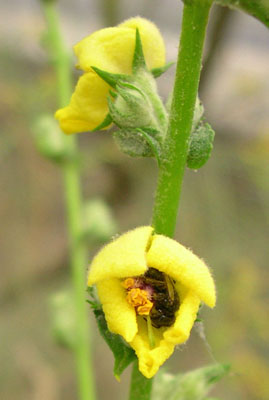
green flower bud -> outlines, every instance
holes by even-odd
[[[103,129],[113,123],[120,129],[114,133],[115,140],[121,150],[126,154],[136,157],[154,156],[160,165],[160,159],[162,143],[167,131],[168,121],[168,114],[157,92],[157,87],[154,76],[159,76],[169,68],[170,64],[158,68],[150,72],[147,68],[144,57],[140,35],[137,28],[135,49],[132,66],[132,74],[128,75],[111,73],[93,66],[93,70],[109,85],[114,89],[110,91],[111,97],[108,97],[108,102],[109,112],[101,123],[95,129]]]
[[[120,129],[115,131],[113,135],[115,141],[121,151],[126,154],[132,157],[154,157],[154,152],[152,148],[141,132],[135,130],[127,129]]]
[[[106,241],[116,234],[117,230],[117,225],[115,220],[112,215],[111,211],[108,205],[101,199],[94,199],[87,202],[84,207],[83,214],[83,236],[91,240],[97,240],[102,242]]]
[[[125,128],[129,129],[136,128],[148,127],[153,128],[157,128],[154,112],[152,105],[149,100],[145,92],[144,92],[137,86],[132,84],[122,83],[122,85],[117,85],[117,96],[115,102],[109,101],[109,111],[114,123],[121,128]]]
[[[192,169],[198,169],[202,167],[208,160],[211,154],[213,147],[213,142],[215,133],[209,124],[206,123],[197,128],[197,130],[190,136],[189,150],[187,158],[187,166]]]
[[[37,119],[33,125],[32,129],[35,143],[38,150],[42,155],[54,161],[59,162],[63,160],[67,155],[67,151],[64,136],[57,123],[52,116],[48,115],[42,115]]]

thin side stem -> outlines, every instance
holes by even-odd
[[[81,211],[82,205],[79,170],[75,155],[77,152],[77,145],[75,136],[65,136],[65,140],[69,150],[69,154],[73,155],[62,166],[63,171],[67,222],[70,250],[70,259],[73,286],[75,301],[77,337],[75,349],[75,354],[77,369],[80,400],[95,400],[95,392],[91,362],[90,335],[88,323],[88,317],[85,298],[85,271],[87,252],[86,245],[80,240],[81,236]],[[66,106],[71,96],[71,62],[69,54],[66,52],[59,26],[59,21],[54,2],[47,2],[42,2],[48,29],[49,50],[55,69],[58,88],[59,104],[60,107]]]
[[[137,361],[135,361],[133,367],[131,379],[129,400],[150,400],[152,387],[153,379],[148,379],[143,376],[139,371],[138,369],[138,365]]]
[[[202,54],[209,13],[212,1],[206,0],[186,0],[184,6],[179,51],[170,117],[168,130],[164,145],[164,151],[160,167],[154,207],[152,224],[156,232],[168,236],[173,237],[175,228],[182,183],[185,167],[188,149],[189,136],[190,136],[195,104],[198,88],[201,66]]]

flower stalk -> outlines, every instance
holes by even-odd
[[[163,154],[160,167],[154,206],[152,223],[156,232],[173,238],[176,222],[183,177],[186,163],[189,142],[199,82],[201,68],[202,54],[209,12],[211,7],[212,1],[198,0],[192,1],[185,1],[183,15],[180,42],[173,95],[168,130],[164,145]]]
[[[73,136],[64,136],[65,145],[70,156],[62,165],[64,184],[70,253],[70,261],[73,287],[75,301],[76,321],[76,342],[74,350],[76,360],[78,381],[80,400],[95,400],[95,394],[91,361],[90,337],[88,323],[88,314],[85,299],[85,269],[87,253],[87,244],[81,240],[81,233],[82,229],[81,225],[82,219],[81,215],[82,205],[80,182],[79,169],[76,158],[77,150],[76,138]],[[71,93],[71,59],[65,48],[60,31],[58,17],[54,2],[46,1],[48,2],[41,2],[46,20],[48,32],[48,42],[49,54],[52,60],[55,70],[58,89],[58,101],[60,107],[64,107],[68,103]]]
[[[148,379],[143,376],[138,369],[138,363],[136,360],[133,365],[132,375],[131,376],[130,393],[129,400],[150,400],[151,393],[152,387],[153,379]]]
[[[182,184],[188,151],[188,147],[194,113],[195,104],[198,91],[204,42],[210,9],[213,1],[194,0],[192,1],[185,1],[183,15],[179,49],[174,87],[169,121],[168,132],[165,140],[163,156],[159,168],[159,173],[154,205],[153,212],[152,224],[156,233],[168,236],[173,237],[175,229]],[[149,400],[151,396],[152,383],[153,379],[147,379],[139,372],[137,363],[134,363],[131,381],[130,396],[129,400]]]

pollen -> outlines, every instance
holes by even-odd
[[[129,278],[125,279],[122,283],[123,287],[128,290],[129,289],[133,288],[135,285],[135,280],[132,278]]]
[[[153,306],[153,302],[149,300],[147,291],[139,288],[130,288],[130,290],[128,290],[127,296],[126,298],[128,303],[134,307],[138,315],[149,315],[150,312]]]

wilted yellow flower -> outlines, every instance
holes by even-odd
[[[108,112],[107,97],[110,87],[93,71],[92,66],[96,67],[111,73],[126,74],[130,74],[132,70],[132,63],[135,45],[136,28],[138,28],[141,38],[146,64],[149,69],[160,67],[165,64],[165,49],[162,37],[157,27],[151,22],[140,17],[136,17],[125,21],[116,27],[102,29],[81,40],[78,44],[74,46],[74,51],[79,61],[77,67],[83,70],[84,74],[79,79],[75,91],[71,98],[70,104],[56,112],[55,118],[59,120],[60,125],[63,131],[68,134],[92,130],[98,126],[104,119]]]
[[[107,245],[98,253],[91,264],[88,281],[89,286],[96,284],[99,296],[108,326],[111,332],[121,335],[125,340],[136,352],[139,362],[139,369],[145,377],[150,378],[157,372],[159,368],[173,352],[175,346],[187,340],[197,315],[201,300],[210,307],[214,307],[216,299],[214,282],[205,263],[189,250],[174,240],[162,235],[154,234],[152,226],[145,226],[128,232]],[[151,331],[154,338],[154,346],[150,337]],[[149,331],[148,327],[149,318],[152,326]]]

